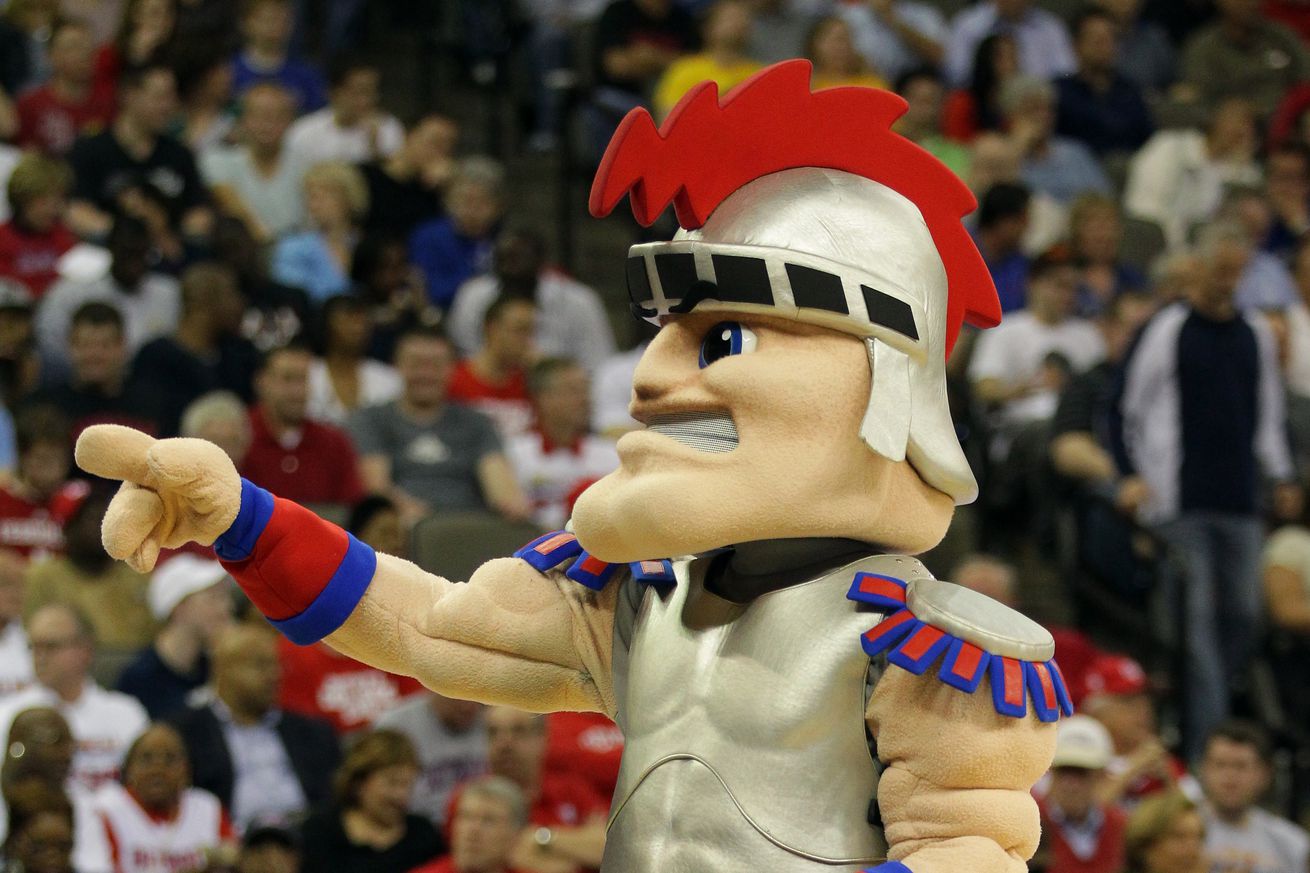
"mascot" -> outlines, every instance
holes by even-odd
[[[960,220],[975,204],[965,187],[928,154],[890,130],[906,104],[892,94],[855,87],[809,92],[810,64],[796,60],[765,69],[724,98],[708,83],[688,94],[659,129],[638,109],[618,128],[593,185],[590,209],[603,216],[627,194],[637,219],[649,225],[671,201],[682,229],[672,241],[635,245],[626,262],[633,312],[661,326],[635,372],[631,413],[647,427],[619,440],[620,467],[580,496],[569,531],[552,533],[455,584],[371,549],[309,511],[241,479],[220,449],[198,439],[155,440],[123,427],[87,429],[77,445],[77,462],[90,473],[125,480],[103,523],[107,550],[145,572],[163,548],[209,542],[254,603],[290,640],[319,641],[381,669],[414,676],[440,694],[542,711],[597,710],[616,720],[627,740],[603,858],[606,873],[818,872],[1019,873],[1037,846],[1040,820],[1029,790],[1052,759],[1056,720],[1071,707],[1045,630],[981,595],[935,579],[911,556],[939,542],[957,505],[975,498],[976,484],[952,429],[944,380],[944,361],[964,320],[990,327],[1001,315],[993,284]]]

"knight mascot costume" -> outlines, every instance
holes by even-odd
[[[210,543],[254,604],[296,644],[318,641],[380,669],[413,676],[440,694],[539,711],[598,711],[616,720],[627,740],[603,858],[605,873],[858,873],[1020,873],[1039,842],[1039,815],[1029,791],[1052,759],[1056,720],[1071,709],[1047,631],[1001,604],[933,577],[911,556],[934,546],[977,488],[948,414],[944,361],[963,323],[994,326],[1001,314],[989,273],[960,220],[976,204],[964,185],[931,156],[890,129],[906,104],[893,94],[857,87],[810,92],[808,61],[771,66],[721,98],[708,82],[689,92],[658,130],[644,109],[629,114],[615,134],[592,186],[591,211],[604,216],[626,195],[639,222],[649,225],[672,202],[681,228],[673,240],[632,246],[625,270],[634,313],[661,326],[636,369],[630,411],[645,427],[618,440],[619,467],[580,496],[570,524],[454,583],[372,549],[308,510],[243,480],[218,447],[195,439],[156,440],[124,427],[88,428],[77,444],[77,462],[92,474],[124,480],[102,527],[109,554],[147,572],[163,548]]]

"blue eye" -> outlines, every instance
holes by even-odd
[[[714,325],[706,334],[702,341],[698,365],[703,369],[716,361],[729,356],[755,352],[757,341],[756,335],[748,328],[737,322],[724,321]]]

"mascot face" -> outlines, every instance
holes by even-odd
[[[911,481],[922,491],[922,482],[906,462],[894,463],[872,453],[859,437],[859,424],[869,400],[870,372],[864,344],[852,335],[778,318],[706,309],[668,318],[644,355],[635,373],[632,412],[648,428],[624,436],[617,444],[621,467],[583,493],[574,509],[574,528],[584,548],[600,559],[615,562],[689,554],[750,540],[812,536],[842,536],[885,543],[883,520],[889,489]],[[937,492],[938,523],[944,528],[950,517],[951,500]]]

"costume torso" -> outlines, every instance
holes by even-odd
[[[626,747],[611,814],[604,869],[630,873],[748,869],[776,871],[859,870],[883,858],[881,836],[868,820],[879,773],[863,721],[871,664],[858,639],[883,617],[846,596],[857,571],[907,578],[929,575],[916,559],[898,556],[869,556],[795,585],[766,593],[745,604],[730,603],[703,587],[708,560],[675,563],[676,585],[656,587],[623,579],[613,661],[618,723],[625,733]]]

